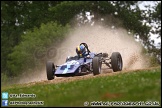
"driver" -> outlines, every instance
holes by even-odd
[[[84,45],[80,45],[76,47],[76,52],[80,59],[81,56],[82,57],[86,57],[88,54]]]

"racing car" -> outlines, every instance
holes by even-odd
[[[88,74],[93,73],[93,75],[97,75],[101,74],[101,69],[103,64],[104,64],[109,67],[108,68],[113,70],[113,72],[121,71],[123,66],[123,63],[121,54],[118,52],[113,52],[109,58],[108,53],[96,53],[90,52],[89,48],[88,50],[88,45],[86,43],[82,43],[79,45],[83,45],[86,49],[86,54],[87,52],[88,56],[84,57],[72,56],[68,56],[65,61],[66,62],[61,65],[55,65],[54,62],[50,61],[47,61],[46,66],[46,70],[47,78],[48,80],[52,80],[56,77],[64,77],[73,76],[84,75]]]

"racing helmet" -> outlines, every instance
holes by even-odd
[[[79,57],[85,57],[86,55],[86,49],[84,45],[81,45],[76,47],[76,52]]]

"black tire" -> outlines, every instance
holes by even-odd
[[[113,52],[111,56],[111,65],[114,72],[121,71],[123,66],[123,63],[121,55],[119,52]]]
[[[50,61],[49,60],[46,64],[46,69],[47,75],[47,79],[50,80],[54,79],[55,75],[54,77],[55,70],[54,63],[53,63]]]
[[[98,57],[94,57],[92,61],[93,75],[97,75],[101,73],[101,65],[102,65],[100,61],[100,58]]]

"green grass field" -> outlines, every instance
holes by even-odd
[[[64,82],[56,84],[37,84],[29,86],[18,86],[8,87],[2,88],[2,92],[7,92],[10,94],[18,94],[23,93],[28,94],[32,94],[32,93],[36,95],[36,98],[9,98],[9,102],[12,101],[44,101],[44,105],[36,105],[39,106],[56,106],[84,106],[84,102],[88,102],[99,101],[105,102],[110,101],[108,102],[122,101],[127,102],[125,101],[138,102],[142,101],[150,105],[155,104],[159,102],[159,103],[161,107],[161,67],[159,68],[155,68],[147,70],[138,70],[134,72],[129,72],[121,73],[110,76],[100,76],[98,77],[81,80],[69,82]],[[17,107],[19,105],[12,105]],[[33,105],[29,105],[27,106],[31,106]],[[24,106],[26,105],[21,105]]]

